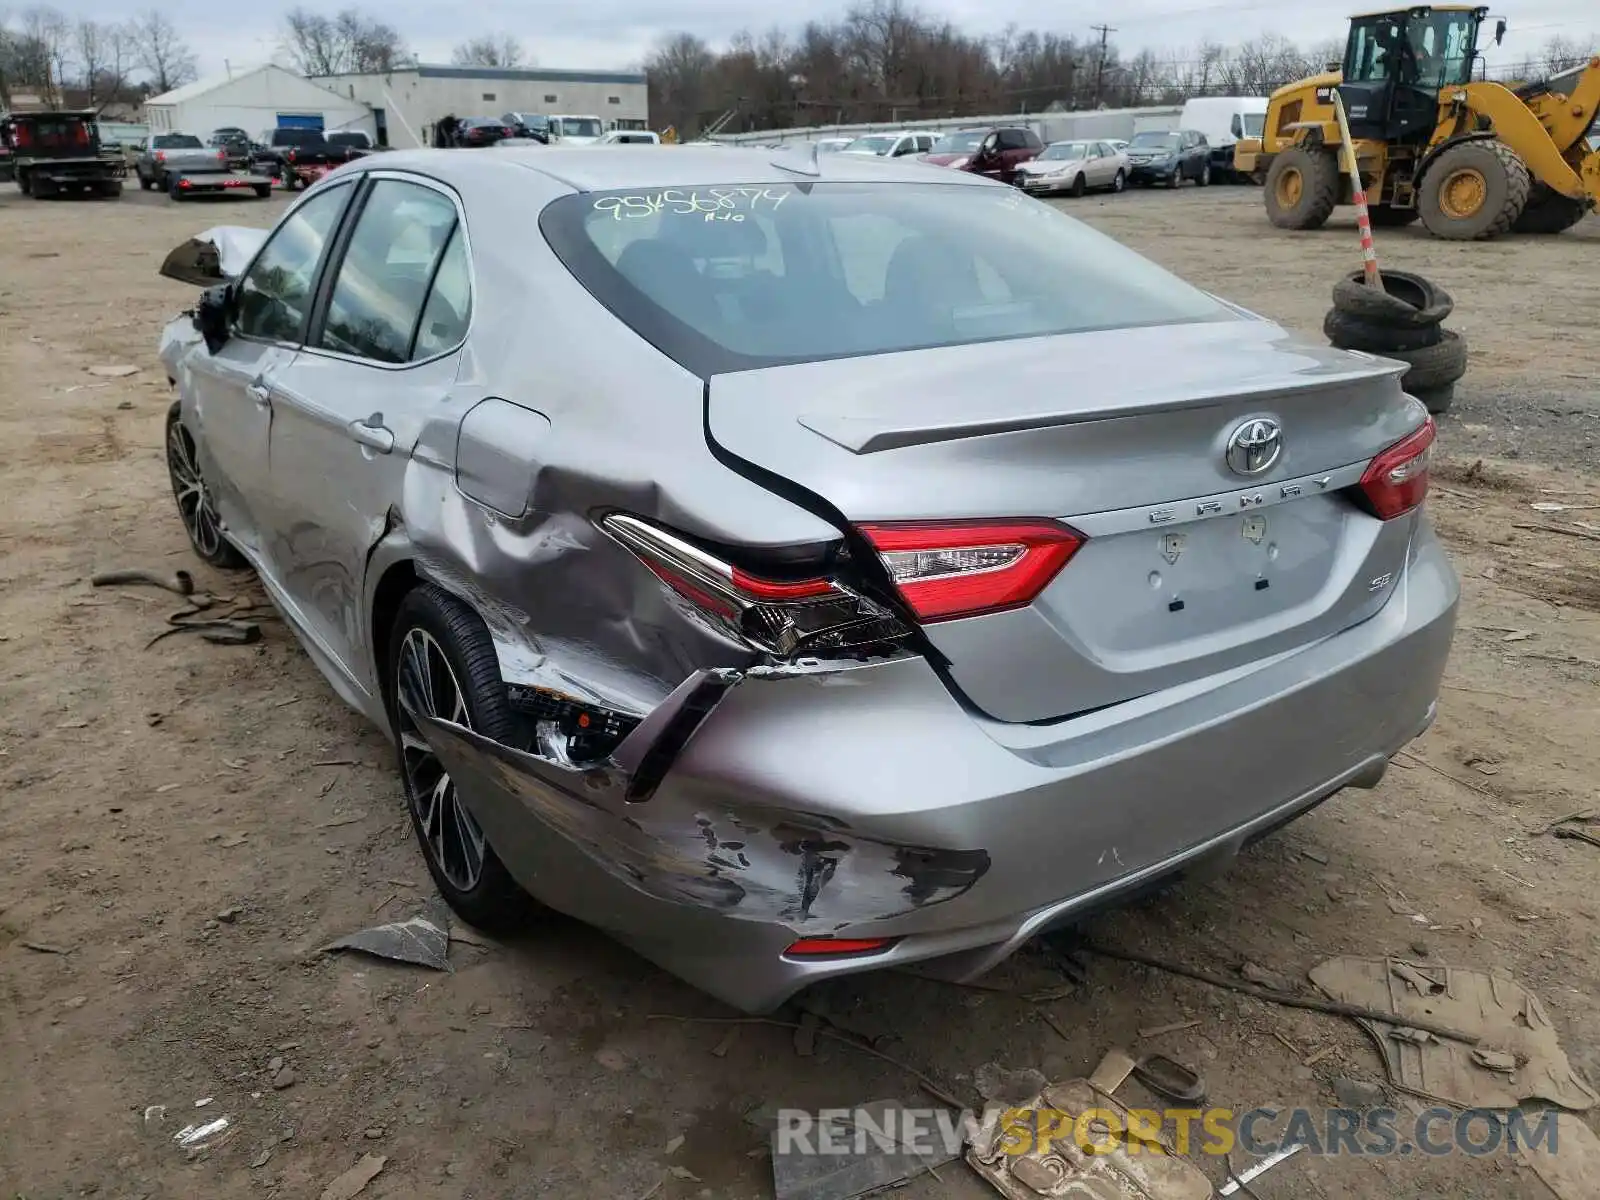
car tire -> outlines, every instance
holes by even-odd
[[[1467,346],[1460,334],[1450,330],[1443,330],[1441,340],[1434,345],[1413,351],[1392,351],[1385,356],[1409,363],[1410,368],[1401,379],[1401,386],[1414,394],[1418,391],[1430,391],[1453,384],[1465,374],[1467,363]]]
[[[1333,347],[1382,355],[1397,351],[1416,351],[1436,344],[1443,338],[1440,325],[1413,326],[1397,325],[1371,321],[1351,315],[1338,309],[1331,309],[1324,315],[1323,332]]]
[[[185,199],[185,195],[179,186],[179,181],[174,178],[166,189],[171,200],[175,202],[181,202]]]
[[[1340,189],[1340,179],[1337,161],[1332,151],[1295,146],[1275,156],[1268,170],[1265,182],[1265,202],[1270,222],[1279,228],[1306,230],[1322,228],[1336,207]]]
[[[1202,163],[1202,168],[1197,180],[1198,186],[1206,187],[1212,183],[1211,168],[1209,161]]]
[[[1582,201],[1574,200],[1555,192],[1546,185],[1539,184],[1534,187],[1528,203],[1512,227],[1513,232],[1544,235],[1558,234],[1574,226],[1587,215],[1588,205]]]
[[[1122,193],[1126,188],[1126,176],[1124,171],[1118,170],[1115,175],[1113,180],[1112,189],[1113,193]]]
[[[197,555],[210,566],[230,570],[249,567],[248,561],[227,539],[199,463],[195,441],[182,422],[181,403],[175,400],[169,407],[166,419],[166,454],[170,483],[181,521]]]
[[[25,196],[32,196],[33,186],[33,181],[31,175],[27,173],[23,173],[18,175],[16,180],[20,193]]]
[[[136,172],[139,184],[142,190],[147,191],[151,191],[154,187],[154,183],[153,179],[149,178],[142,173]]]
[[[1453,404],[1455,392],[1455,384],[1451,383],[1432,389],[1410,389],[1412,394],[1423,403],[1430,415],[1440,416],[1449,412]]]
[[[261,184],[254,187],[254,192],[257,197],[261,199],[270,199],[271,189],[271,184]]]
[[[1076,198],[1081,197],[1086,193],[1087,189],[1086,178],[1081,172],[1075,178],[1070,189],[1070,194]]]
[[[1377,324],[1418,327],[1439,324],[1453,312],[1453,300],[1445,290],[1423,277],[1407,272],[1390,270],[1382,272],[1383,290],[1366,287],[1362,270],[1353,272],[1334,284],[1332,296],[1334,307],[1343,313]]]
[[[399,604],[388,645],[385,699],[396,738],[396,753],[407,809],[427,866],[439,891],[455,912],[472,925],[486,929],[511,929],[525,923],[534,906],[530,896],[515,882],[459,800],[444,768],[421,736],[411,714],[417,704],[427,705],[435,716],[452,716],[479,734],[499,742],[515,743],[521,726],[508,704],[493,645],[481,619],[461,600],[433,584],[419,584]],[[426,662],[432,688],[421,689],[416,662]]]

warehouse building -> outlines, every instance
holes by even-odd
[[[315,77],[314,83],[370,110],[378,141],[399,149],[431,145],[434,126],[445,117],[499,117],[508,112],[598,117],[606,130],[648,128],[647,80],[643,72],[619,72],[477,67],[411,64],[387,72]]]
[[[253,69],[201,80],[150,98],[144,104],[146,121],[153,131],[188,132],[202,137],[223,126],[241,128],[253,137],[263,131],[285,126],[329,130],[358,130],[375,135],[374,115],[369,106],[322,87],[289,70],[270,64]]]

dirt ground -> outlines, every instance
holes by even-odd
[[[90,587],[99,569],[187,569],[218,595],[251,596],[248,581],[208,573],[190,553],[168,493],[160,443],[169,394],[154,355],[158,328],[194,294],[155,275],[163,252],[209,223],[270,223],[282,201],[191,207],[131,194],[118,203],[37,202],[0,189],[0,209],[0,642],[0,1195],[27,1197],[311,1197],[368,1152],[388,1160],[362,1197],[769,1197],[773,1184],[755,1109],[830,1107],[918,1092],[897,1068],[832,1041],[798,1057],[790,1030],[752,1024],[715,1055],[732,1026],[652,1021],[653,1014],[727,1018],[727,1011],[577,923],[552,917],[512,943],[455,944],[450,975],[319,953],[331,937],[416,909],[430,893],[384,741],[338,702],[280,623],[268,622],[261,645],[225,648],[178,636],[144,648],[174,606],[163,592]],[[1227,973],[1247,959],[1297,980],[1327,955],[1393,953],[1509,973],[1539,994],[1579,1071],[1600,1082],[1600,848],[1535,833],[1557,817],[1600,802],[1600,580],[1595,541],[1528,528],[1600,517],[1600,510],[1540,516],[1535,501],[1600,505],[1594,446],[1600,419],[1600,218],[1564,236],[1466,245],[1432,241],[1411,230],[1379,234],[1385,263],[1424,271],[1450,291],[1472,354],[1429,505],[1460,570],[1466,599],[1439,720],[1373,792],[1347,792],[1247,853],[1230,872],[1090,922],[1095,939]],[[991,1060],[1060,1078],[1087,1073],[1109,1047],[1164,1051],[1203,1069],[1213,1105],[1332,1105],[1335,1077],[1382,1080],[1373,1046],[1354,1024],[1093,957],[1085,986],[1040,1008],[1020,994],[1064,982],[1050,957],[1029,952],[992,975],[993,992],[887,973],[831,985],[817,995],[834,1021],[971,1102],[974,1069]],[[1072,211],[1213,291],[1316,335],[1332,279],[1359,260],[1349,220],[1313,236],[1272,231],[1251,188],[1219,188],[1066,202]],[[1251,1185],[1260,1197],[1549,1197],[1531,1169],[1504,1155],[1388,1158],[1296,1156]],[[912,1198],[989,1196],[987,1185],[955,1163],[897,1193]],[[196,1157],[173,1144],[178,1128],[227,1115],[235,1134]],[[1193,1019],[1193,1027],[1147,1039],[1139,1029]],[[1153,1102],[1133,1081],[1118,1094],[1134,1106]],[[124,379],[90,373],[112,363],[140,368]]]

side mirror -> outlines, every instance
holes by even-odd
[[[231,319],[233,310],[233,285],[229,283],[209,288],[203,292],[196,307],[194,321],[196,329],[200,332],[209,352],[216,354],[229,339]]]
[[[1495,31],[1495,42],[1498,47],[1501,44],[1508,28],[1506,19],[1502,18],[1497,20]]]

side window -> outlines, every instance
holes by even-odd
[[[1044,144],[1037,134],[1030,130],[1025,132],[1026,148],[1037,151],[1042,149]]]
[[[428,187],[393,179],[380,179],[371,188],[337,271],[322,330],[314,344],[326,349],[387,363],[406,363],[434,273],[456,224],[456,207],[445,195]]]
[[[410,358],[414,362],[429,358],[453,348],[464,338],[470,318],[471,306],[470,276],[466,244],[459,222],[454,229],[439,265],[418,325]]]
[[[238,287],[235,329],[241,335],[265,340],[296,341],[302,336],[314,289],[317,269],[326,244],[353,189],[340,185],[307,200],[274,231]]]

